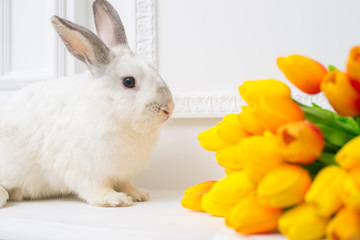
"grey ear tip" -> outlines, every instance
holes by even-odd
[[[104,2],[107,2],[104,0],[95,0],[93,3],[93,7],[94,7]]]
[[[52,24],[56,24],[59,23],[59,22],[61,18],[55,15],[53,15],[50,20],[51,20]]]

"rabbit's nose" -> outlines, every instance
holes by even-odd
[[[173,102],[172,104],[163,105],[160,109],[162,113],[166,114],[164,115],[168,115],[170,116],[172,114],[174,106]]]

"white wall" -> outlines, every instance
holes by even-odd
[[[147,169],[137,177],[136,182],[145,187],[186,187],[203,180],[216,179],[223,175],[223,171],[216,163],[212,153],[204,150],[200,147],[196,138],[200,132],[214,125],[227,112],[238,112],[243,103],[237,93],[237,88],[244,80],[253,79],[274,78],[286,81],[276,66],[276,57],[297,53],[312,57],[326,64],[332,64],[343,70],[348,52],[351,46],[360,43],[360,32],[357,28],[360,18],[360,1],[356,0],[260,0],[254,1],[234,0],[111,0],[120,13],[125,26],[131,47],[158,66],[163,77],[172,89],[177,105],[173,120],[163,129],[161,138]],[[5,100],[18,89],[36,81],[81,71],[84,67],[66,52],[49,23],[50,16],[54,14],[62,16],[93,29],[91,6],[91,0],[76,1],[70,0],[0,0],[0,101]],[[321,95],[310,98],[294,90],[295,98],[303,100],[308,103],[312,100],[324,103]]]

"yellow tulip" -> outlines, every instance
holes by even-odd
[[[333,70],[335,71],[330,72],[325,76],[321,85],[321,89],[325,94],[330,103],[338,113],[344,116],[356,116],[360,114],[360,94],[356,92],[349,79],[347,75],[337,70]]]
[[[299,205],[292,209],[286,212],[280,217],[279,222],[279,231],[291,240],[310,240],[321,239],[325,234],[326,225],[329,219],[320,215],[317,212],[316,206],[308,203]]]
[[[259,120],[255,115],[254,110],[255,109],[249,106],[241,106],[242,110],[238,116],[238,119],[242,127],[248,132],[255,135],[262,135],[265,130],[265,129],[261,124]]]
[[[245,160],[242,156],[240,143],[235,145],[227,147],[217,152],[215,155],[218,164],[224,167],[229,170],[234,170],[236,171],[241,170],[245,168]],[[240,142],[242,141],[241,139]]]
[[[192,210],[199,211],[204,211],[201,207],[201,200],[202,196],[210,190],[215,183],[217,181],[206,181],[191,187],[185,190],[184,194],[185,194],[181,201],[181,205],[185,208]]]
[[[226,142],[230,144],[235,144],[242,138],[250,136],[250,133],[246,132],[241,126],[239,122],[221,122],[217,124],[216,129],[216,133],[219,138]]]
[[[241,233],[247,234],[262,233],[266,233],[271,232],[276,229],[278,221],[282,213],[282,209],[279,209],[261,205],[256,196],[249,196],[240,200],[239,200],[230,213],[226,218],[226,225],[232,228]]]
[[[269,130],[275,134],[279,127],[287,123],[297,121],[301,121],[305,119],[304,113],[301,109],[295,102],[290,99],[286,97],[277,97],[259,97],[256,102],[252,105],[253,111],[254,116],[264,129]]]
[[[223,122],[233,123],[236,122],[234,123],[238,122],[238,114],[226,114],[223,118]]]
[[[280,145],[281,151],[285,159],[289,162],[293,163],[308,164],[314,162],[321,154],[324,147],[324,139],[320,131],[314,124],[303,121],[295,122],[289,123],[280,127],[277,133]]]
[[[326,68],[322,65],[312,59],[303,56],[297,55],[291,55],[287,57],[277,57],[277,64],[289,81],[291,82],[298,88],[304,92],[310,94],[315,94],[320,92],[320,85],[323,78],[327,72]]]
[[[343,168],[348,170],[352,169],[356,167],[360,167],[360,136],[354,138],[345,144],[337,153],[335,157],[336,162]]]
[[[326,234],[327,240],[359,240],[360,238],[360,213],[350,208],[342,208],[336,215],[329,223],[326,229]]]
[[[279,96],[284,97],[291,99],[291,93],[290,89],[286,84],[282,82],[277,80],[270,79],[268,80],[250,80],[246,81],[239,87],[239,91],[242,98],[250,105],[252,105],[257,98],[266,96],[269,97]]]
[[[360,212],[360,167],[358,167],[351,170],[348,173],[343,183],[342,189],[341,196],[345,204],[346,205],[352,207],[356,209]]]
[[[313,182],[305,197],[305,201],[309,203],[313,203],[317,207],[319,214],[320,214],[326,217],[329,217],[337,211],[343,204],[340,194],[342,184],[346,176],[346,172],[340,168],[334,165],[332,166],[328,166],[323,169],[318,173]]]
[[[223,178],[215,183],[209,192],[204,194],[201,201],[201,208],[207,212],[216,216],[226,216],[237,202],[244,197],[254,192],[256,187],[247,177],[243,171],[238,171],[240,172],[235,172],[228,175]]]
[[[239,143],[242,153],[243,160],[245,163],[245,171],[247,175],[250,180],[256,183],[260,182],[264,175],[271,171],[284,162],[284,160],[282,156],[278,145],[275,136],[271,136],[270,134],[265,134],[265,136],[251,136],[247,138],[242,139]]]
[[[359,93],[360,93],[360,46],[356,46],[351,49],[348,59],[346,67],[348,77],[349,77],[352,84],[355,90]]]
[[[198,139],[200,143],[201,146],[205,149],[211,151],[217,151],[222,149],[230,145],[230,144],[221,139],[221,138],[217,135],[216,126],[202,132],[198,135]]]
[[[311,178],[308,172],[300,166],[287,164],[283,164],[268,173],[261,181],[258,186],[258,194],[260,201],[262,204],[277,208],[284,208],[292,206],[299,203],[303,201],[305,194],[309,187],[311,183]]]

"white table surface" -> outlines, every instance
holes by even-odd
[[[75,199],[62,199],[16,202],[8,202],[4,209],[0,209],[0,239],[50,239],[54,240],[59,239],[121,239],[138,240],[143,239],[170,240],[174,239],[199,240],[207,240],[211,239],[218,240],[255,239],[286,239],[278,234],[246,237],[236,233],[225,226],[223,218],[210,216],[209,214],[190,211],[181,207],[180,201],[183,194],[183,190],[150,190],[151,198],[149,202],[136,203],[133,207],[113,208],[105,208],[92,206]]]

